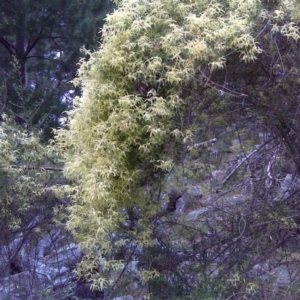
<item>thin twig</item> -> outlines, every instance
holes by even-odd
[[[233,97],[248,97],[248,95],[234,91],[228,88],[223,85],[218,84],[213,81],[203,72],[199,69],[199,71],[206,80],[207,80],[205,86],[207,86],[209,82],[209,86],[210,86],[214,88],[219,87],[223,92],[228,94]]]
[[[231,177],[241,166],[246,161],[253,155],[258,152],[269,143],[273,140],[275,139],[273,138],[267,140],[263,143],[257,148],[246,156],[230,173],[223,181],[221,184],[223,186]]]
[[[63,171],[63,168],[48,166],[40,166],[24,165],[11,165],[10,167],[14,169],[23,169],[36,170],[40,170],[57,171]]]
[[[267,175],[268,177],[266,181],[266,188],[269,188],[274,184],[275,180],[275,179],[272,174],[272,167],[276,159],[277,154],[278,150],[278,148],[277,148],[274,153],[269,162],[267,168]]]
[[[188,146],[188,150],[197,148],[208,145],[209,143],[212,144],[216,142],[218,140],[215,138],[211,139],[210,140],[199,143],[197,143],[191,146]]]

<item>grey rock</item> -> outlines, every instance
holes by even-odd
[[[56,290],[60,294],[65,292],[68,293],[76,287],[76,282],[73,271],[76,265],[81,259],[83,255],[82,251],[77,247],[75,243],[70,243],[66,245],[67,237],[65,233],[62,229],[52,231],[38,241],[34,239],[29,239],[27,236],[17,235],[13,241],[9,241],[0,248],[0,299],[18,300],[31,299],[39,299],[41,292],[48,291],[51,293]],[[43,217],[37,217],[27,226],[30,230],[36,227]],[[16,262],[18,267],[17,274],[12,274],[10,261]],[[131,269],[134,269],[134,264]]]
[[[53,282],[52,286],[53,290],[57,290],[63,288],[67,286],[70,287],[72,285],[76,286],[75,285],[75,283],[72,283],[73,279],[73,276],[68,275],[70,274],[66,274],[63,276],[61,276],[55,280]]]
[[[130,295],[125,295],[127,296],[118,297],[111,299],[114,300],[134,300],[134,298]]]
[[[212,180],[215,182],[219,182],[224,178],[225,174],[226,173],[222,170],[214,170],[213,172],[212,170],[211,177],[212,175]]]
[[[280,197],[281,199],[285,199],[288,198],[295,189],[299,189],[300,187],[300,180],[299,178],[294,176],[291,174],[287,174],[281,184],[280,189]]]
[[[36,277],[38,278],[40,282],[47,283],[53,281],[59,274],[59,270],[48,265],[47,265],[40,263],[38,267],[36,268],[35,273]]]
[[[208,209],[207,208],[204,208],[196,210],[190,212],[187,216],[187,220],[191,221],[196,220],[199,216],[200,215],[208,211]]]
[[[63,266],[69,267],[75,267],[75,266],[81,259],[83,255],[82,251],[77,247],[75,243],[70,243],[72,244],[66,245],[67,246],[61,248],[56,251],[51,252],[49,256],[45,257],[46,261],[45,263],[54,267],[55,266],[59,268]]]
[[[59,269],[59,276],[67,274],[69,272],[69,268],[68,268],[64,266],[63,267]]]
[[[291,174],[287,174],[284,179],[282,183],[281,184],[281,190],[284,192],[291,188],[291,187],[293,180],[293,175]]]
[[[200,185],[195,185],[188,187],[186,193],[190,194],[189,195],[189,196],[199,199],[203,196],[202,189]]]
[[[34,286],[39,286],[32,276],[32,273],[31,273],[27,271],[21,273],[5,277],[0,282],[0,293],[3,297],[0,299],[19,300],[30,299],[29,297],[33,292]]]
[[[175,213],[179,215],[182,215],[184,213],[185,209],[185,202],[186,202],[184,197],[180,197],[182,198],[179,198],[177,202],[176,207]]]
[[[51,246],[56,245],[58,240],[59,240],[65,236],[61,231],[60,229],[56,230],[52,230],[47,236],[40,240],[34,250],[34,255],[36,255],[39,257],[43,257],[47,255],[47,252],[51,252]]]
[[[178,199],[176,206],[176,210],[175,213],[179,215],[183,215],[186,211],[186,207],[187,207],[189,202],[195,202],[195,200],[197,200],[201,199],[203,195],[201,186],[199,185],[193,185],[186,187],[185,191],[182,196],[182,197]]]

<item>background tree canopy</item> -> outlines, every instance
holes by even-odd
[[[40,125],[45,131],[47,139],[49,137],[52,127],[57,128],[59,124],[59,119],[64,111],[71,105],[72,99],[77,93],[70,83],[76,73],[76,65],[80,56],[80,49],[84,46],[90,49],[97,48],[101,36],[100,31],[105,15],[114,7],[110,1],[34,1],[1,1],[0,44],[1,67],[0,72],[0,83],[2,87],[0,112],[8,114],[15,113],[18,117],[18,122],[27,122]]]
[[[62,245],[54,238],[52,233],[61,231],[59,239],[64,241],[65,246],[72,241],[64,234],[63,226],[53,222],[53,216],[64,209],[69,199],[58,199],[54,192],[55,188],[65,182],[62,174],[63,162],[54,147],[48,141],[53,136],[52,129],[59,126],[63,111],[71,107],[73,97],[79,93],[70,82],[75,76],[78,61],[81,54],[80,50],[84,45],[90,49],[99,45],[103,20],[107,12],[112,10],[114,4],[108,1],[12,1],[1,1],[0,18],[0,149],[1,156],[0,169],[0,223],[1,227],[0,240],[0,299],[21,298],[27,299],[36,297],[46,299],[48,294],[43,297],[42,293],[48,289],[37,277],[43,270],[35,271],[40,267],[46,271],[53,270],[52,266],[43,267],[46,248],[51,244],[57,252]],[[64,299],[65,293],[60,291],[53,296],[56,299]],[[47,237],[50,242],[47,247]]]
[[[25,278],[29,283],[23,286],[27,298],[95,298],[112,299],[119,296],[136,299],[299,299],[300,267],[300,208],[299,204],[300,186],[299,90],[300,74],[299,41],[299,0],[276,1],[136,0],[116,1],[115,11],[107,17],[103,29],[99,32],[104,16],[114,5],[105,1],[24,1],[2,1],[0,28],[1,79],[0,164],[0,223],[2,229],[0,243],[1,275],[0,297],[11,296],[9,292],[23,287],[15,279]],[[63,110],[68,110],[66,127],[56,131],[56,140],[50,142],[52,128],[58,128]],[[84,49],[73,86],[79,52],[84,44]],[[67,238],[65,227],[71,232],[77,244]],[[66,260],[66,254],[72,255],[73,263]],[[79,260],[76,277],[73,271]]]
[[[272,188],[285,173],[281,173],[279,158],[289,163],[291,168],[295,170],[294,176],[299,173],[298,118],[299,54],[298,1],[199,1],[163,0],[147,1],[126,0],[120,2],[114,13],[108,16],[103,32],[101,47],[95,52],[86,51],[89,59],[82,59],[75,85],[81,88],[83,94],[74,101],[75,108],[69,114],[69,129],[58,132],[58,140],[65,153],[65,175],[73,183],[70,187],[73,201],[68,226],[89,258],[82,262],[82,274],[94,279],[95,288],[118,283],[120,279],[112,280],[107,272],[125,272],[127,266],[125,257],[118,258],[121,248],[131,242],[145,251],[158,245],[159,236],[156,230],[169,217],[160,211],[165,192],[174,187],[182,190],[178,195],[169,193],[169,201],[178,199],[187,189],[188,176],[185,172],[193,163],[195,173],[191,180],[207,179],[207,169],[215,170],[221,161],[206,159],[192,152],[201,144],[207,146],[203,141],[223,138],[223,153],[229,136],[239,141],[242,162],[229,172],[219,187],[215,187],[218,193],[227,187],[230,192],[245,193],[237,182],[242,175],[244,188],[249,182],[248,201],[252,201],[252,212],[247,200],[243,210],[217,218],[209,215],[217,224],[207,226],[201,242],[208,240],[208,232],[226,231],[226,217],[233,215],[232,224],[244,221],[251,243],[232,243],[234,238],[241,241],[233,224],[230,243],[219,236],[215,241],[221,252],[231,251],[232,255],[218,266],[219,278],[233,278],[239,266],[244,271],[238,274],[238,283],[242,282],[241,276],[254,266],[258,254],[255,249],[260,249],[260,255],[269,249],[277,250],[283,241],[275,242],[273,235],[279,235],[257,224],[262,237],[269,234],[272,243],[261,245],[254,237],[258,232],[251,229],[253,224],[288,218],[287,227],[293,227],[295,220],[290,217],[290,208],[281,209],[282,216],[272,214],[272,208],[266,204],[267,198],[277,198]],[[164,271],[158,267],[147,264],[139,269],[140,283]],[[255,150],[251,149],[262,135],[270,136]],[[100,272],[91,272],[101,257]],[[256,154],[262,155],[266,145],[268,150],[260,163]],[[248,164],[247,173],[243,173],[239,168],[243,164]],[[247,255],[250,260],[236,259],[237,255]],[[271,173],[276,164],[277,176]],[[264,211],[260,208],[263,202],[266,206]],[[250,157],[254,158],[255,163],[250,164]],[[258,179],[250,183],[249,177]],[[234,146],[229,152],[235,153]]]

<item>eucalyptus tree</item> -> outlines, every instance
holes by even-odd
[[[61,130],[58,134],[58,141],[65,156],[65,174],[72,184],[68,187],[73,200],[67,225],[86,254],[79,271],[81,275],[94,279],[94,288],[102,288],[117,283],[121,275],[131,273],[124,257],[118,258],[123,245],[133,241],[136,249],[145,249],[155,244],[154,223],[159,218],[163,187],[168,181],[166,174],[171,174],[182,162],[181,154],[189,151],[197,140],[205,135],[204,124],[211,111],[216,115],[224,115],[224,110],[235,108],[245,116],[246,120],[259,120],[259,124],[270,125],[267,118],[277,86],[283,85],[281,92],[294,98],[294,104],[298,103],[298,96],[286,86],[285,78],[291,79],[294,84],[299,80],[298,49],[299,31],[297,25],[299,18],[297,1],[289,1],[272,3],[260,1],[153,0],[125,0],[119,2],[116,11],[107,17],[100,48],[96,52],[86,51],[89,58],[81,60],[75,86],[82,89],[82,96],[76,98],[75,107],[69,114],[68,130]],[[141,283],[161,272],[150,263],[147,268],[141,268],[139,274]],[[272,122],[276,124],[278,114],[272,109]],[[110,277],[108,272],[114,272],[115,276]]]

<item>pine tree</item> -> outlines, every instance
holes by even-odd
[[[68,226],[88,257],[82,264],[82,275],[94,278],[95,287],[102,287],[111,284],[109,276],[105,277],[106,272],[121,270],[126,267],[117,258],[118,251],[129,240],[142,247],[153,246],[153,234],[151,225],[160,210],[161,190],[165,177],[176,165],[177,150],[188,150],[188,145],[194,141],[195,126],[187,119],[187,110],[192,106],[190,113],[202,113],[197,110],[207,101],[210,108],[224,100],[229,102],[240,97],[247,101],[252,89],[260,88],[257,82],[247,86],[246,81],[249,74],[244,70],[255,72],[259,61],[270,47],[269,43],[275,35],[297,48],[296,43],[299,37],[298,27],[294,23],[298,17],[293,10],[297,3],[292,1],[270,5],[264,2],[230,0],[226,1],[140,0],[125,0],[120,2],[116,11],[108,17],[103,32],[101,47],[95,52],[87,51],[88,59],[82,59],[75,85],[82,89],[82,96],[76,99],[74,109],[69,114],[69,129],[58,132],[58,140],[66,158],[65,175],[73,182],[69,188],[73,199]],[[145,280],[155,275],[157,270],[151,269],[140,274]],[[93,272],[101,257],[100,275]],[[132,226],[125,225],[133,219]],[[230,72],[224,76],[224,69]]]
[[[13,112],[26,121],[35,124],[39,123],[41,127],[46,127],[49,135],[51,128],[59,126],[59,119],[61,115],[71,104],[74,93],[70,95],[70,90],[74,90],[69,82],[74,78],[76,71],[76,65],[80,56],[80,49],[85,46],[91,49],[98,46],[101,29],[105,15],[112,9],[112,4],[108,1],[23,1],[5,1],[1,2],[0,41],[0,53],[1,59],[0,78],[1,84],[7,87],[2,99],[0,112],[9,113]],[[27,102],[20,102],[21,98],[18,93],[26,96]],[[11,64],[18,65],[17,71]]]

